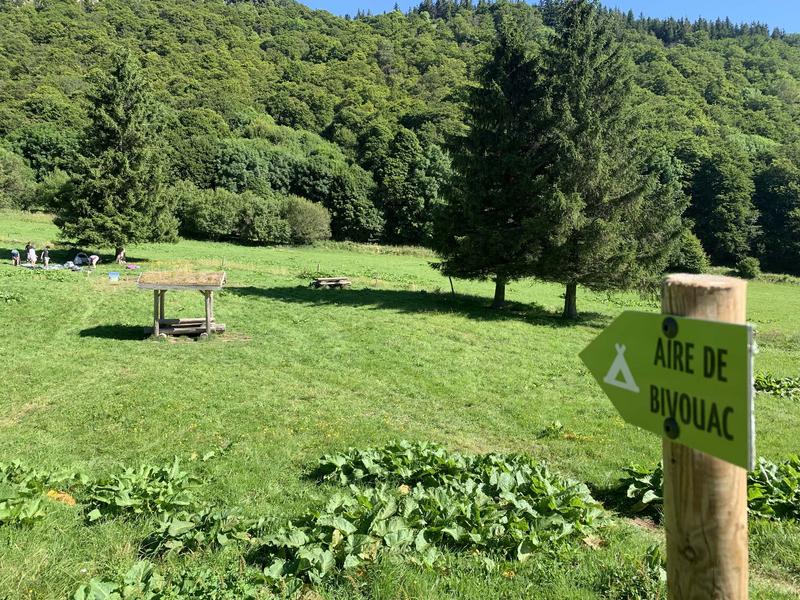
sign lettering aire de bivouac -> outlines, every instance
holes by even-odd
[[[752,330],[750,326],[655,314],[629,311],[621,314],[579,355],[625,421],[744,468],[752,470],[754,457],[754,434],[752,372]]]

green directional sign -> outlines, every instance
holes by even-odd
[[[580,354],[581,358],[624,419],[630,423],[747,469],[753,469],[754,434],[751,349],[752,333],[750,326],[639,312],[623,312]]]

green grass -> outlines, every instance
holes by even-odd
[[[113,285],[106,274],[116,268],[104,263],[93,273],[37,273],[10,267],[9,249],[57,240],[57,231],[47,216],[0,212],[0,358],[3,366],[0,423],[0,461],[19,459],[45,468],[80,467],[91,473],[106,473],[116,465],[166,462],[233,441],[227,455],[204,465],[211,482],[203,487],[207,498],[258,515],[290,516],[321,503],[328,492],[303,478],[303,473],[323,453],[401,438],[436,441],[458,451],[524,451],[601,491],[613,485],[628,462],[653,463],[660,457],[660,440],[623,423],[578,359],[578,352],[623,309],[658,310],[656,301],[629,294],[597,294],[579,290],[580,323],[566,326],[558,317],[562,288],[530,281],[513,283],[507,292],[513,306],[500,313],[487,309],[492,290],[490,283],[455,281],[456,298],[451,296],[448,281],[428,266],[434,257],[425,251],[336,244],[305,248],[265,248],[187,241],[174,245],[142,245],[128,249],[130,259],[146,269],[225,269],[229,285],[216,302],[217,316],[229,332],[209,343],[144,341],[143,329],[152,317],[152,295],[136,289],[134,271]],[[662,532],[624,520],[603,531],[600,549],[581,548],[566,557],[507,564],[489,572],[473,557],[453,556],[436,572],[404,562],[383,561],[356,578],[345,579],[319,591],[327,598],[591,598],[615,595],[606,573],[628,573]],[[65,598],[92,575],[119,575],[136,560],[136,549],[147,528],[137,523],[111,522],[86,528],[76,508],[60,507],[30,529],[0,527],[0,598]],[[797,377],[800,360],[800,303],[796,284],[751,282],[747,318],[756,325],[759,348],[756,370]],[[800,527],[796,524],[754,525],[751,564],[753,598],[791,598],[800,594]],[[800,409],[794,401],[758,394],[756,405],[758,453],[776,461],[799,449]],[[167,293],[167,316],[200,316],[203,302],[199,294]],[[351,276],[351,290],[312,291],[306,286],[315,273]],[[538,434],[556,419],[565,425],[566,435],[539,438]],[[234,557],[196,556],[190,560],[214,564]],[[51,253],[58,262],[67,254]]]

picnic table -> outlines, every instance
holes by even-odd
[[[345,277],[324,277],[314,279],[310,285],[315,288],[319,289],[342,288],[348,287],[351,285],[351,281]]]

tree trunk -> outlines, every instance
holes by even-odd
[[[576,319],[578,315],[576,303],[577,288],[577,284],[573,282],[567,284],[566,288],[564,309],[562,317],[566,319]]]
[[[506,278],[501,276],[497,276],[495,280],[495,290],[494,299],[492,304],[492,308],[499,309],[503,308],[505,305],[505,300]]]

